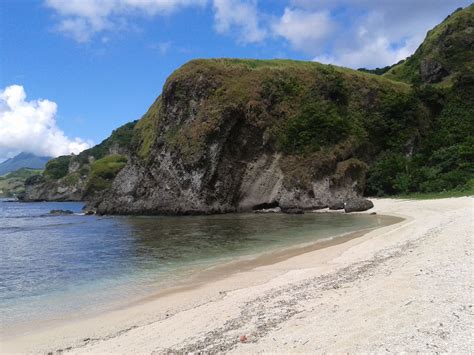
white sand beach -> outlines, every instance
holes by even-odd
[[[245,267],[210,281],[170,291],[129,307],[93,317],[62,324],[38,325],[37,329],[26,334],[2,336],[1,353],[44,353],[51,352],[148,354],[152,353],[183,352],[289,353],[296,352],[474,352],[474,277],[473,239],[474,197],[431,200],[375,199],[375,208],[365,213],[403,217],[403,221],[326,248],[313,250],[253,267]]]

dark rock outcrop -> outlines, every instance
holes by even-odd
[[[41,175],[37,175],[30,178],[25,181],[25,193],[18,198],[23,201],[81,201],[83,198],[83,192],[85,181],[85,179],[79,179],[73,183],[72,183],[66,179],[54,180],[49,180]]]
[[[304,214],[304,210],[300,208],[290,208],[282,210],[283,213],[290,214]]]
[[[342,201],[337,201],[334,203],[329,205],[328,208],[331,210],[340,210],[344,209],[344,202]]]
[[[54,209],[49,212],[49,213],[53,215],[69,215],[74,214],[74,212],[70,210]]]
[[[450,73],[438,62],[430,58],[425,58],[427,59],[422,60],[420,66],[420,72],[422,81],[426,83],[438,83]]]
[[[351,199],[346,202],[345,203],[344,209],[346,213],[355,212],[365,211],[370,209],[374,207],[374,206],[373,202],[367,199],[363,198],[353,198],[355,199]]]

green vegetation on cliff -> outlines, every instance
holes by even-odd
[[[105,190],[110,186],[113,180],[120,170],[125,167],[127,162],[127,158],[123,156],[119,155],[110,155],[102,158],[98,160],[93,162],[91,165],[89,178],[86,187],[86,195],[88,195]]]
[[[376,195],[405,194],[415,192],[429,193],[447,190],[461,190],[470,188],[474,175],[474,140],[471,133],[474,129],[474,81],[467,81],[457,80],[451,88],[438,88],[431,86],[415,87],[412,95],[424,104],[428,112],[428,118],[413,151],[408,155],[403,151],[402,146],[396,146],[382,152],[369,170],[367,193]]]
[[[139,120],[134,128],[133,137],[131,143],[132,147],[137,150],[137,155],[144,159],[147,158],[150,153],[151,148],[156,139],[157,135],[157,126],[161,105],[161,97],[158,97],[153,104],[148,110],[146,114]]]
[[[111,136],[103,141],[99,144],[76,155],[61,156],[51,160],[47,163],[43,175],[47,182],[56,181],[65,187],[69,187],[72,189],[80,184],[85,186],[83,191],[84,196],[99,192],[109,187],[116,175],[126,163],[127,158],[124,156],[129,154],[135,135],[135,129],[138,121],[133,121],[122,126],[112,132]]]
[[[474,125],[474,4],[464,9],[459,9],[428,33],[424,41],[413,55],[402,63],[392,67],[384,76],[388,78],[413,84],[412,96],[423,104],[428,113],[425,126],[413,152],[407,155],[399,149],[385,150],[369,170],[367,193],[379,195],[421,193],[427,194],[445,191],[472,191],[474,172],[474,141],[472,135]]]
[[[134,129],[138,121],[132,121],[134,122],[129,122],[113,131],[110,137],[106,139],[99,144],[78,154],[76,159],[81,165],[90,163],[91,159],[98,160],[110,154],[120,154],[120,152],[124,152],[129,150],[131,145],[134,133]]]
[[[69,164],[72,157],[68,155],[69,156],[61,156],[51,160],[47,163],[45,168],[44,175],[45,177],[53,179],[59,179],[67,175],[69,170]]]

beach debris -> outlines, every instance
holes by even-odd
[[[239,338],[240,342],[243,343],[247,342],[248,339],[246,335],[241,335]]]

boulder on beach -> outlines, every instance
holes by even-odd
[[[344,206],[345,213],[364,211],[368,210],[374,207],[374,206],[373,202],[367,199],[363,198],[356,198],[347,201]]]

